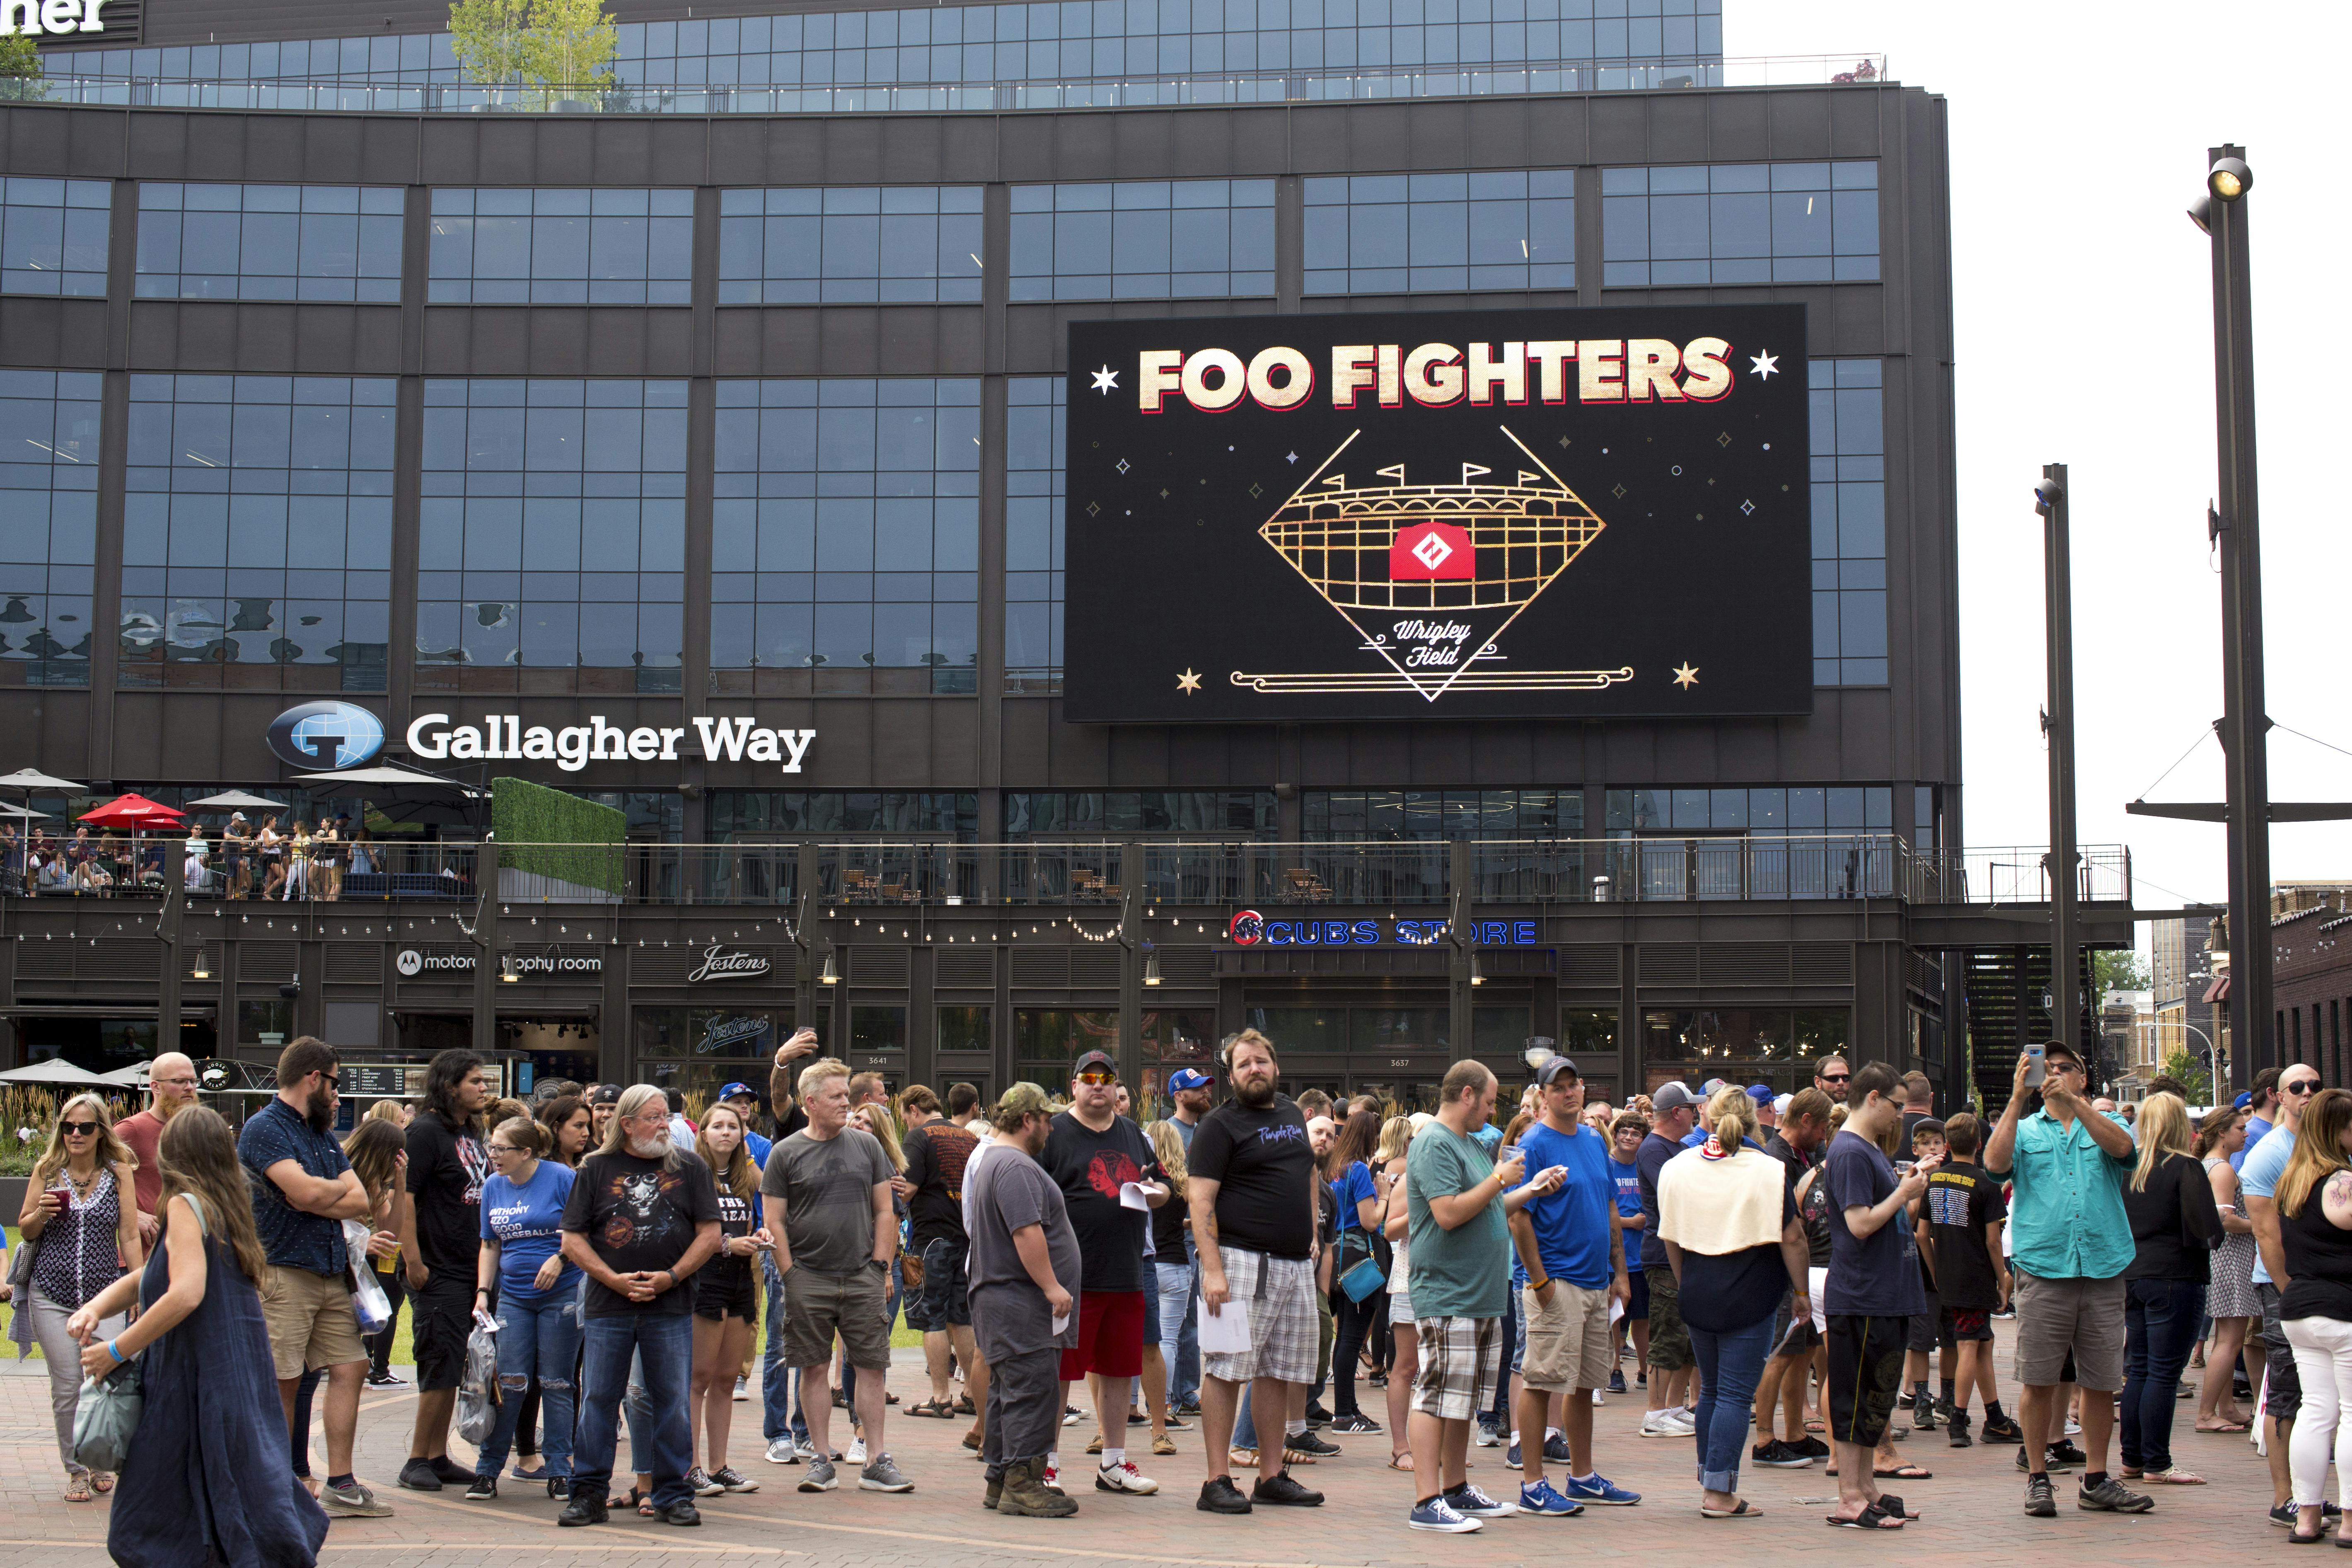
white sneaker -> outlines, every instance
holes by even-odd
[[[792,1438],[787,1436],[777,1439],[768,1445],[764,1456],[767,1462],[779,1465],[795,1465],[801,1462],[801,1457]]]
[[[1096,1480],[1097,1489],[1100,1490],[1143,1495],[1157,1493],[1160,1483],[1144,1476],[1131,1461],[1122,1461],[1118,1466],[1098,1466]]]
[[[1482,1424],[1476,1428],[1475,1442],[1479,1447],[1492,1447],[1499,1446],[1502,1441],[1501,1436],[1495,1428]]]
[[[1645,1438],[1664,1438],[1685,1437],[1693,1436],[1693,1427],[1681,1422],[1675,1411],[1651,1411],[1644,1415],[1639,1431],[1639,1436]]]
[[[1605,1403],[1602,1391],[1595,1388],[1591,1393],[1591,1403],[1596,1406],[1602,1406]]]
[[[1050,1489],[1059,1492],[1063,1490],[1059,1481],[1057,1468],[1049,1466],[1043,1470],[1041,1478],[1041,1484]]]
[[[866,1460],[866,1445],[865,1439],[861,1436],[854,1439],[847,1451],[845,1462],[852,1466],[863,1467]]]
[[[734,1380],[732,1401],[740,1403],[748,1401],[747,1379],[740,1375]]]
[[[2079,1435],[2082,1430],[2080,1423],[2071,1416],[2064,1422],[2064,1436],[2071,1436]]]

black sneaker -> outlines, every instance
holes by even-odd
[[[1320,1506],[1325,1500],[1323,1493],[1307,1488],[1295,1480],[1286,1468],[1270,1479],[1261,1478],[1255,1485],[1251,1496],[1252,1503],[1308,1507]]]
[[[570,1482],[568,1478],[559,1477],[551,1477],[547,1479],[546,1485],[548,1499],[554,1500],[568,1500],[570,1496]]]
[[[1318,1402],[1309,1402],[1304,1412],[1304,1417],[1312,1430],[1329,1426],[1333,1420],[1332,1414]]]
[[[1897,1408],[1906,1410],[1913,1408],[1913,1395],[1908,1390],[1898,1393],[1895,1404]]]
[[[1988,1417],[1980,1430],[1981,1436],[1988,1443],[2021,1443],[2024,1440],[2021,1426],[2010,1415],[2004,1415],[1997,1417]]]
[[[434,1457],[429,1462],[436,1474],[445,1486],[453,1486],[470,1482],[473,1478],[472,1471],[457,1465],[445,1455]]]
[[[1606,1389],[1607,1394],[1626,1394],[1628,1390],[1622,1368],[1612,1368]]]
[[[2293,1530],[2297,1524],[2299,1511],[2294,1502],[2289,1501],[2276,1505],[2269,1510],[2267,1516],[2269,1523],[2276,1527]]]
[[[1930,1401],[1916,1404],[1914,1407],[1914,1431],[1933,1430],[1938,1422],[1931,1401]]]
[[[2054,1518],[2056,1514],[2053,1488],[2046,1474],[2032,1476],[2028,1480],[2023,1510],[2028,1517]]]
[[[2062,1469],[2079,1469],[2086,1464],[2086,1456],[2084,1450],[2070,1441],[2062,1439],[2050,1445],[2047,1453],[2048,1468],[2054,1471]]]
[[[2112,1476],[2104,1478],[2095,1486],[2078,1487],[2077,1508],[2088,1511],[2105,1511],[2134,1514],[2150,1511],[2156,1507],[2153,1496],[2129,1490]]]
[[[1972,1446],[1973,1440],[1969,1431],[1969,1417],[1965,1409],[1952,1412],[1947,1422],[1947,1426],[1949,1446],[1956,1447],[1967,1447]]]
[[[1820,1438],[1808,1435],[1800,1442],[1790,1445],[1793,1451],[1811,1460],[1815,1459],[1826,1459],[1832,1457],[1830,1447]]]
[[[1768,1468],[1807,1468],[1811,1462],[1808,1458],[1797,1452],[1782,1440],[1774,1438],[1751,1447],[1751,1458],[1754,1463]]]
[[[1385,1430],[1381,1425],[1358,1411],[1337,1417],[1328,1428],[1332,1432],[1343,1435],[1378,1435]]]
[[[366,1377],[367,1386],[381,1388],[402,1387],[406,1386],[406,1380],[387,1371],[379,1373],[373,1371]]]
[[[425,1491],[436,1491],[443,1489],[443,1480],[430,1460],[413,1458],[405,1462],[396,1477],[396,1484],[404,1489]]]
[[[697,1504],[689,1500],[682,1500],[657,1510],[656,1517],[662,1522],[676,1527],[699,1527],[703,1521]]]
[[[608,1508],[603,1497],[592,1495],[598,1488],[572,1497],[558,1515],[557,1523],[563,1527],[577,1527],[606,1524],[609,1518]]]
[[[1202,1412],[1196,1397],[1181,1401],[1171,1408],[1171,1414],[1181,1416],[1190,1417],[1199,1416]]]
[[[477,1475],[472,1479],[464,1496],[464,1500],[471,1501],[483,1500],[495,1500],[498,1496],[497,1477],[489,1475]]]
[[[1204,1483],[1196,1504],[1198,1510],[1229,1514],[1248,1514],[1253,1510],[1251,1499],[1240,1491],[1228,1474],[1215,1478]]]
[[[1328,1441],[1311,1431],[1286,1437],[1286,1447],[1293,1451],[1305,1453],[1319,1458],[1336,1457],[1342,1452],[1339,1447]]]

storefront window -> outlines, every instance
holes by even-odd
[[[1617,1013],[1613,1010],[1563,1009],[1560,1016],[1559,1034],[1556,1049],[1580,1061],[1588,1056],[1613,1057],[1617,1050]]]
[[[986,1006],[943,1006],[936,1009],[935,1048],[941,1052],[987,1052],[992,1049],[992,1009]]]
[[[1531,1008],[1522,1007],[1479,1007],[1473,1010],[1473,1055],[1490,1063],[1506,1059],[1516,1061],[1522,1058],[1531,1034]]]
[[[1851,1045],[1850,1013],[1845,1008],[1831,1009],[1801,1009],[1796,1012],[1794,1025],[1794,1051],[1799,1059],[1808,1063],[1822,1056],[1849,1049]]]
[[[1317,1055],[1339,1055],[1347,1049],[1347,1010],[1339,1008],[1261,1008],[1249,1010],[1247,1025],[1272,1041],[1279,1056]]]
[[[1357,1008],[1352,1011],[1350,1045],[1359,1053],[1441,1052],[1449,1050],[1450,1019],[1445,1007],[1426,1008]]]
[[[291,1037],[294,1005],[288,999],[242,1000],[237,1005],[237,1022],[236,1037],[239,1043],[279,1047]]]
[[[790,1011],[755,1008],[686,1007],[639,1007],[634,1010],[635,1053],[639,1058],[674,1057],[759,1062],[761,1082],[778,1046],[793,1028]]]
[[[861,1063],[866,1054],[882,1052],[903,1052],[907,1047],[907,1009],[901,1005],[853,1005],[851,1009],[850,1049]]]
[[[1055,1064],[1070,1062],[1089,1050],[1101,1049],[1117,1054],[1119,1014],[1115,1010],[1019,1009],[1015,1010],[1016,1058],[1022,1066],[1022,1076],[1037,1080],[1050,1090],[1066,1082],[1067,1072],[1049,1068],[1042,1077],[1031,1068],[1033,1063]]]
[[[1147,1010],[1141,1016],[1141,1031],[1145,1059],[1172,1064],[1208,1064],[1213,1061],[1215,1029],[1214,1014],[1204,1010]]]

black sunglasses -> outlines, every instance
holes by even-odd
[[[1834,1083],[1843,1083],[1850,1081],[1851,1074],[1821,1075],[1822,1082]]]
[[[67,1136],[85,1136],[93,1135],[101,1128],[101,1123],[95,1121],[70,1121],[58,1123],[62,1131]]]
[[[2315,1079],[2310,1080],[2298,1080],[2293,1083],[2282,1083],[2279,1087],[2279,1092],[2285,1094],[2306,1095],[2317,1092],[2321,1086],[2320,1081]]]

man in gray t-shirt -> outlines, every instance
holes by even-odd
[[[982,1456],[987,1467],[987,1504],[1003,1513],[1059,1518],[1076,1511],[1076,1503],[1044,1483],[1046,1457],[1054,1448],[1061,1425],[1060,1351],[1079,1342],[1075,1301],[1084,1276],[1081,1253],[1059,1185],[1037,1162],[1053,1112],[1043,1092],[1034,1084],[1020,1082],[1006,1091],[992,1114],[997,1140],[968,1170],[964,1211],[970,1240],[967,1271],[973,1332],[990,1372]]]
[[[891,1358],[887,1271],[898,1239],[890,1184],[897,1170],[875,1136],[849,1122],[849,1069],[837,1059],[824,1058],[803,1069],[798,1084],[809,1125],[772,1146],[761,1177],[765,1225],[775,1239],[774,1262],[784,1282],[784,1352],[787,1362],[822,1390],[834,1339],[840,1336],[855,1373],[853,1401],[867,1447],[868,1461],[858,1482],[862,1490],[910,1491],[883,1447],[885,1378]],[[816,1455],[798,1489],[810,1493],[833,1489],[837,1482],[829,1456],[829,1399],[814,1398],[802,1403]]]

